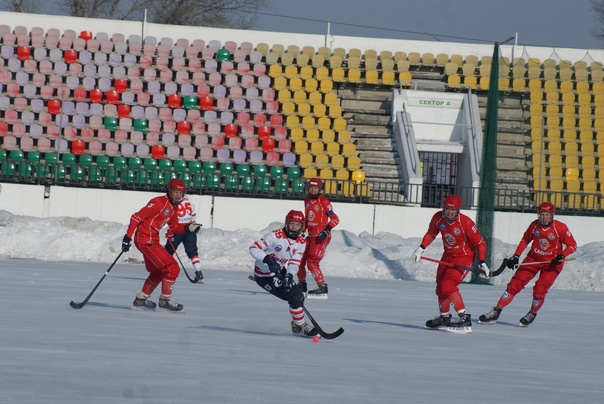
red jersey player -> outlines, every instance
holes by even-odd
[[[530,249],[521,266],[519,266],[496,305],[490,312],[480,316],[479,323],[486,324],[492,324],[496,322],[503,308],[510,304],[516,295],[539,273],[539,277],[533,286],[533,298],[531,308],[527,314],[520,319],[519,326],[527,326],[532,323],[543,304],[547,293],[564,266],[564,259],[577,250],[577,244],[567,225],[559,221],[554,220],[555,208],[551,202],[545,202],[538,206],[538,219],[530,223],[515,251],[514,255],[508,260],[508,268],[515,268],[519,261],[519,257],[530,244]]]
[[[135,246],[140,250],[143,255],[146,269],[150,273],[143,285],[142,290],[136,297],[133,304],[135,308],[155,309],[156,304],[147,299],[160,283],[162,284],[159,300],[159,309],[177,312],[183,311],[183,306],[172,300],[171,296],[174,285],[180,271],[180,267],[173,257],[160,243],[160,236],[159,232],[163,226],[167,224],[175,234],[186,232],[198,232],[201,226],[195,222],[185,223],[178,223],[178,219],[176,207],[184,198],[186,190],[184,182],[178,179],[172,179],[167,186],[167,194],[151,199],[146,206],[131,216],[129,225],[122,242],[122,251],[128,251],[133,237]]]
[[[444,252],[440,261],[462,267],[471,267],[478,252],[479,268],[485,276],[489,277],[490,271],[485,262],[487,246],[476,225],[469,217],[460,213],[462,202],[460,196],[450,195],[445,198],[443,211],[435,213],[429,224],[428,230],[424,236],[418,249],[414,251],[413,256],[414,262],[419,262],[424,251],[433,241],[440,232],[442,236]],[[470,271],[444,264],[439,264],[436,276],[436,293],[438,300],[440,316],[426,322],[426,328],[434,328],[457,333],[471,333],[471,315],[467,313],[458,286]],[[452,321],[449,312],[451,303],[459,317],[456,321]]]
[[[301,289],[305,294],[308,290],[306,280],[306,266],[311,273],[318,287],[314,290],[308,291],[308,297],[320,298],[327,299],[328,288],[319,264],[323,258],[327,247],[331,239],[331,230],[339,224],[339,217],[334,213],[333,208],[329,200],[324,196],[320,194],[322,183],[321,179],[317,178],[313,178],[308,183],[308,195],[304,200],[306,220],[305,224],[308,232],[306,247],[298,273],[298,281]]]

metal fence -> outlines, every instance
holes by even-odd
[[[189,194],[226,195],[241,197],[289,199],[303,199],[307,192],[305,178],[289,178],[285,175],[281,176],[240,175],[236,173],[200,172],[125,167],[121,168],[89,166],[61,163],[51,164],[4,160],[0,168],[0,181],[14,183],[79,187],[163,192],[170,179],[179,178],[186,182]],[[480,192],[479,188],[470,188],[453,185],[408,184],[396,182],[370,181],[361,182],[326,179],[324,183],[324,192],[333,202],[384,204],[404,206],[439,208],[447,195],[456,194],[461,196],[465,209],[477,209]],[[553,201],[560,213],[588,216],[600,216],[604,214],[601,194],[542,191],[495,188],[495,211],[535,212],[538,205],[545,200]]]

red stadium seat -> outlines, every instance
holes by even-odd
[[[236,124],[231,124],[233,123],[225,125],[224,130],[225,136],[228,138],[236,137],[238,132],[238,128]]]
[[[69,64],[76,63],[77,61],[78,54],[75,50],[71,49],[67,49],[69,50],[65,50],[63,56],[66,63]]]
[[[128,83],[127,80],[123,79],[115,79],[114,83],[114,87],[117,92],[120,93],[121,93],[127,90]]]
[[[271,131],[270,127],[266,126],[261,126],[259,127],[258,128],[258,138],[261,140],[267,139],[270,137]]]
[[[73,154],[80,155],[85,153],[85,143],[83,140],[77,139],[78,140],[73,140],[71,144],[71,150]]]
[[[126,118],[130,117],[130,114],[131,110],[130,106],[123,104],[122,104],[117,107],[118,118]]]
[[[191,125],[190,122],[186,121],[179,121],[177,125],[177,132],[180,134],[189,134],[191,129]]]
[[[92,32],[88,31],[81,31],[79,38],[83,39],[86,41],[92,40],[93,36]]]
[[[55,99],[50,99],[47,104],[48,112],[52,114],[59,114],[60,112],[61,107],[61,103],[60,101]]]
[[[95,89],[97,88],[90,90],[90,98],[91,102],[95,103],[99,103],[102,102],[103,96],[103,92],[99,89]]]
[[[108,90],[106,94],[106,98],[107,102],[112,103],[112,104],[119,103],[120,97],[119,93],[115,90]]]
[[[213,99],[210,97],[206,95],[207,96],[201,97],[200,101],[200,105],[202,110],[212,110],[213,108]]]
[[[164,159],[165,149],[166,148],[162,145],[156,144],[151,149],[152,157],[157,160]]]
[[[17,55],[19,60],[26,60],[30,58],[31,51],[29,47],[25,46],[19,46],[17,50]]]

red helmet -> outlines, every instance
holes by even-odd
[[[552,224],[553,219],[555,212],[555,206],[550,202],[545,202],[541,204],[540,204],[538,208],[538,220],[540,224],[544,226],[548,226]],[[549,221],[542,220],[541,213],[543,212],[547,212],[551,213],[551,218],[549,218]]]
[[[174,178],[169,181],[167,188],[181,191],[186,192],[186,187],[184,181]]]
[[[284,230],[289,238],[294,239],[298,237],[304,230],[304,222],[305,220],[303,212],[294,210],[291,210],[286,216],[285,221],[285,225]],[[289,225],[293,222],[302,224],[299,230],[292,230]]]
[[[445,198],[444,205],[444,207],[447,207],[455,209],[461,209],[462,205],[462,202],[460,197],[456,195],[450,195]]]
[[[176,178],[169,181],[167,188],[167,193],[170,200],[173,204],[177,204],[181,202],[184,198],[186,192],[186,188],[185,183],[181,180]],[[180,192],[180,195],[174,195],[174,191]]]
[[[322,188],[322,180],[319,178],[312,178],[308,183],[309,186],[316,186],[320,188]]]
[[[544,211],[553,213],[552,214],[552,215],[555,214],[555,206],[550,202],[544,202],[538,206],[538,212]]]

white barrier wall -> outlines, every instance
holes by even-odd
[[[95,220],[121,223],[127,225],[132,214],[142,208],[152,198],[162,193],[62,187],[49,187],[45,190],[44,186],[1,183],[2,191],[0,195],[0,209],[18,215],[38,217],[85,217]],[[274,222],[283,222],[286,213],[292,209],[304,211],[303,201],[189,195],[197,209],[198,221],[206,227],[232,231],[245,228],[261,231]],[[344,230],[357,234],[364,232],[374,235],[383,232],[393,233],[405,238],[420,238],[425,234],[430,218],[439,209],[384,205],[337,203],[332,206],[341,220],[337,230]],[[537,217],[533,212],[529,214],[505,212],[495,212],[494,237],[505,243],[517,244],[530,222]],[[604,218],[556,215],[558,219],[566,223],[580,245],[603,240],[601,229],[604,225]],[[466,209],[463,213],[476,220],[476,211]]]

